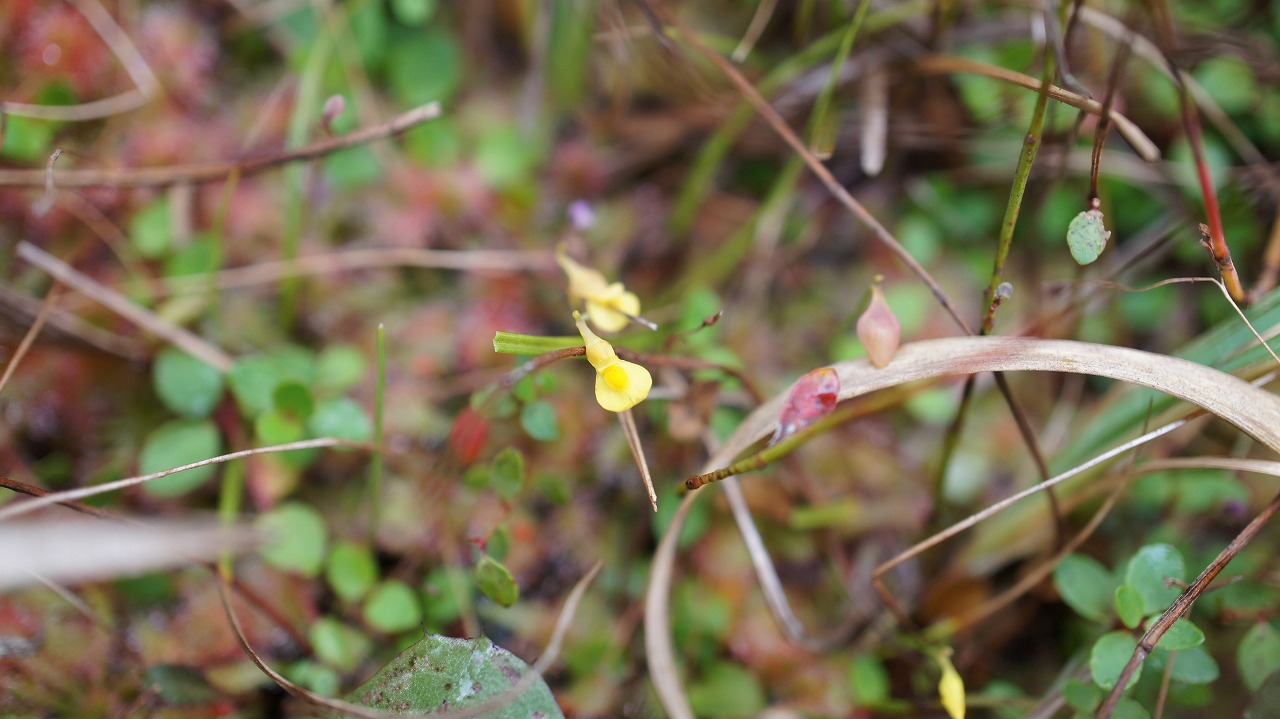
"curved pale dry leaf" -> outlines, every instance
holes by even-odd
[[[245,551],[257,544],[257,535],[251,527],[223,527],[215,521],[105,522],[80,519],[58,519],[10,523],[0,526],[0,544],[6,548],[0,559],[0,590],[36,583],[41,579],[64,584],[74,584],[128,576],[215,559],[223,551]]]
[[[914,381],[941,376],[1001,371],[1042,371],[1096,375],[1145,386],[1197,405],[1236,426],[1272,450],[1280,454],[1280,397],[1218,370],[1178,358],[1125,348],[1065,340],[973,336],[923,341],[903,345],[888,368],[876,369],[865,359],[842,362],[832,366],[840,376],[840,400]],[[645,626],[647,660],[656,691],[668,713],[676,719],[693,716],[674,667],[676,663],[669,625],[668,600],[673,579],[677,538],[698,491],[685,497],[658,544],[646,595]],[[703,474],[727,465],[737,456],[773,431],[787,395],[781,392],[752,412],[702,468]]]

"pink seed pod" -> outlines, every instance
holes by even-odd
[[[883,368],[891,361],[900,344],[901,334],[900,323],[889,307],[879,284],[874,284],[871,289],[871,300],[866,310],[859,318],[856,325],[857,334],[865,349],[869,360],[876,368]]]

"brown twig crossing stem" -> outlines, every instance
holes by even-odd
[[[242,177],[258,173],[287,163],[318,158],[340,150],[395,136],[440,115],[439,103],[432,102],[409,110],[382,124],[360,129],[338,137],[329,138],[298,148],[239,160],[158,167],[134,168],[60,170],[52,173],[58,188],[106,187],[162,187],[177,184],[195,184],[219,181],[236,172]],[[48,176],[44,169],[0,170],[0,186],[44,187]]]

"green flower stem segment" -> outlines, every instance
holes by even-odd
[[[538,355],[562,349],[583,345],[582,337],[570,336],[539,336],[497,331],[493,340],[494,351],[498,353],[531,356]]]
[[[369,483],[370,516],[369,535],[371,546],[375,546],[380,519],[381,484],[384,471],[383,443],[384,439],[383,425],[385,408],[386,374],[385,324],[379,322],[376,333],[377,375],[375,397],[373,451],[371,460]]]

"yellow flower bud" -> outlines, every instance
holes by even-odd
[[[564,254],[563,249],[557,248],[556,259],[568,278],[568,291],[571,305],[585,304],[588,316],[602,331],[615,332],[625,328],[631,318],[639,316],[641,307],[638,296],[626,290],[621,282],[608,283],[599,271],[579,264]]]
[[[643,366],[618,358],[612,346],[593,332],[586,324],[581,314],[574,311],[575,323],[583,338],[588,361],[596,371],[595,395],[599,404],[608,411],[622,412],[631,408],[647,397],[652,385],[652,376]]]

